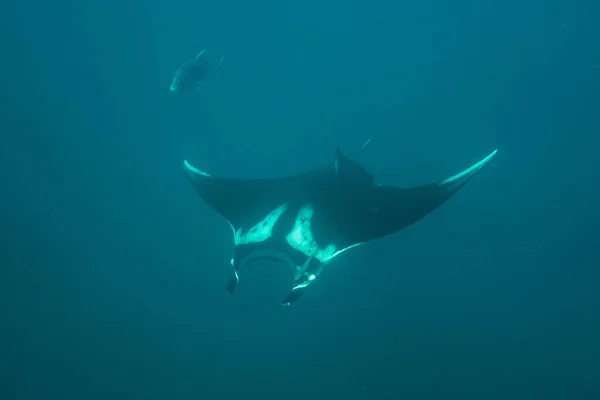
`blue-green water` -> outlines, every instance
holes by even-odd
[[[596,399],[600,397],[600,162],[597,155],[600,142],[600,3],[596,1],[339,1],[231,1],[133,0],[77,1],[7,0],[0,7],[0,399],[403,399]],[[279,306],[292,278],[288,270],[270,262],[253,269],[232,297],[225,292],[232,242],[230,227],[193,192],[183,173],[183,159],[225,176],[258,177],[291,174],[331,162],[336,144],[351,153],[370,137],[374,140],[358,157],[380,182],[407,186],[447,177],[499,148],[495,161],[449,202],[415,226],[342,255],[291,309]],[[168,91],[173,71],[204,48],[215,63],[225,53],[223,68],[201,92],[179,94]]]

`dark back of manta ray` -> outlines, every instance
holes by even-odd
[[[177,77],[178,91],[183,92],[192,91],[196,91],[198,87],[207,77],[212,70],[211,65],[206,60],[200,59],[194,59],[183,64],[177,72]]]
[[[408,188],[375,185],[373,175],[365,169],[357,162],[343,155],[338,151],[336,159],[336,189],[329,192],[330,198],[325,202],[329,204],[327,210],[329,223],[321,226],[322,232],[314,232],[315,237],[339,237],[340,245],[345,246],[370,241],[396,232],[408,226],[424,217],[445,202],[460,186],[456,187],[449,191],[440,187],[437,183]]]
[[[368,228],[369,222],[365,223],[377,210],[373,203],[374,176],[353,159],[344,155],[337,149],[333,170],[334,176],[330,187],[321,194],[323,202],[315,211],[318,215],[317,219],[324,218],[327,222],[314,227],[313,235],[318,242],[322,239],[326,242],[333,237],[337,238],[336,242],[337,246],[345,247],[364,240],[364,237],[372,237],[372,232]]]
[[[358,162],[347,156],[343,155],[338,147],[336,151],[336,161],[335,159],[338,180],[345,184],[360,186],[370,186],[374,184],[374,176],[364,168]]]

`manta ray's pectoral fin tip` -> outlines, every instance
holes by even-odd
[[[303,287],[296,287],[298,288],[294,288],[282,302],[283,307],[284,306],[291,306],[294,302],[298,300],[303,293]]]
[[[229,294],[232,294],[233,292],[236,288],[239,281],[239,277],[236,271],[234,271],[234,272],[231,276],[226,286],[226,289]]]
[[[209,174],[194,167],[186,160],[184,160],[184,166],[186,170],[186,171],[191,178],[201,178],[199,179],[207,178],[211,178],[213,177]]]
[[[220,69],[223,63],[225,54],[223,53],[219,61],[219,62],[215,68],[215,72],[218,72]]]
[[[478,172],[489,163],[490,160],[495,156],[499,149],[496,149],[484,158],[470,167],[442,181],[439,185],[453,185],[460,186],[465,183]]]

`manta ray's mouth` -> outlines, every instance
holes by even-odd
[[[250,265],[260,261],[272,261],[285,264],[289,266],[292,272],[296,270],[296,265],[290,256],[283,252],[279,251],[267,251],[255,251],[250,253],[239,259],[237,265],[239,266],[236,268],[242,275],[246,268]]]
[[[302,262],[295,261],[292,256],[284,251],[274,249],[272,250],[256,250],[240,258],[237,263],[235,259],[231,261],[234,265],[235,271],[226,288],[231,293],[232,293],[244,272],[247,267],[257,261],[268,260],[288,265],[293,276],[292,289],[282,302],[283,306],[289,306],[300,297],[309,283],[316,279],[318,271],[305,271],[314,259],[313,257],[309,257]]]
[[[256,257],[252,259],[248,260],[248,263],[252,263],[257,261],[264,260],[277,261],[275,262],[287,263],[286,261],[280,258],[271,256],[264,256],[260,257]]]

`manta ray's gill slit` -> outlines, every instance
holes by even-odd
[[[235,245],[254,243],[259,243],[268,239],[271,237],[273,228],[276,223],[281,216],[287,209],[287,203],[284,203],[269,213],[266,217],[251,228],[251,229],[244,233],[242,228],[238,229],[234,234],[234,241]]]

